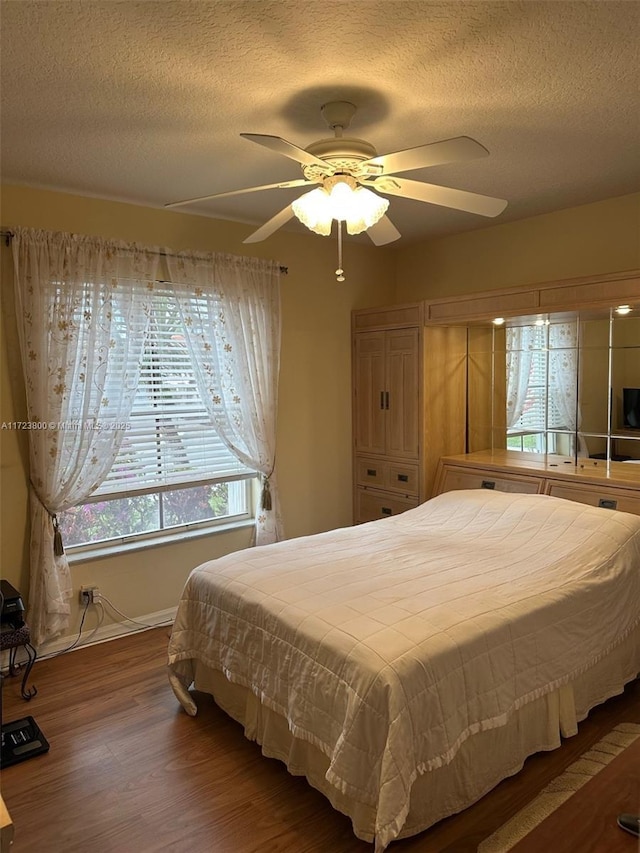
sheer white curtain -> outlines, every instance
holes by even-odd
[[[145,290],[154,286],[158,256],[157,249],[140,250],[135,246],[83,236],[18,228],[12,241],[18,330],[25,381],[29,429],[31,519],[29,621],[36,646],[62,633],[68,626],[72,588],[69,569],[57,528],[56,514],[86,499],[102,481],[110,469],[124,434],[138,381],[142,351],[148,319]]]
[[[514,427],[522,416],[528,392],[532,362],[532,351],[534,347],[534,327],[511,327],[506,329],[506,362],[507,384],[507,429]]]
[[[181,310],[200,393],[223,440],[241,461],[262,474],[262,495],[256,518],[256,544],[267,544],[281,539],[282,533],[275,471],[276,453],[276,425],[281,333],[280,297],[280,266],[274,262],[220,254],[171,253],[168,249],[167,263],[174,291]]]
[[[578,455],[587,455],[585,440],[578,433],[581,418],[578,400],[578,330],[577,321],[561,323],[552,323],[549,327],[548,396],[555,405],[561,425],[575,434]]]

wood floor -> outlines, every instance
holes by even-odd
[[[512,853],[539,853],[546,850],[555,853],[590,853],[601,851],[608,853],[631,853],[640,849],[638,842],[632,835],[620,830],[616,820],[621,812],[620,803],[627,802],[627,810],[636,812],[640,804],[640,737],[588,781],[577,796],[572,796],[512,848]],[[586,801],[598,805],[598,809],[588,809],[583,806]],[[566,831],[566,827],[573,827],[571,832]]]
[[[259,746],[245,739],[241,727],[219,710],[208,696],[198,695],[199,715],[192,719],[182,711],[168,684],[165,666],[168,631],[164,627],[36,663],[30,681],[38,686],[38,695],[28,704],[19,697],[19,678],[5,680],[3,690],[3,721],[8,722],[32,714],[52,746],[49,752],[2,771],[2,793],[16,828],[12,853],[150,853],[154,851],[201,853],[372,853],[373,847],[354,838],[349,819],[334,811],[322,795],[310,788],[304,779],[291,777],[280,762],[262,757]],[[634,681],[624,693],[594,710],[576,737],[568,739],[559,750],[529,758],[521,774],[506,781],[468,811],[448,819],[420,835],[391,845],[392,853],[474,853],[479,843],[538,793],[541,788],[619,722],[640,722],[640,681]],[[599,805],[586,803],[587,810]]]

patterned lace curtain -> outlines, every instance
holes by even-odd
[[[517,424],[523,413],[528,391],[532,362],[532,352],[534,344],[535,327],[527,326],[523,327],[511,327],[506,329],[506,363],[507,385],[507,428],[512,428]]]
[[[29,430],[31,518],[29,620],[34,643],[38,645],[63,633],[68,626],[72,589],[69,568],[57,528],[56,514],[86,499],[101,483],[111,467],[122,440],[138,382],[142,352],[148,321],[145,290],[155,281],[158,251],[90,237],[17,228],[12,243],[15,277],[17,321],[26,390]]]
[[[578,330],[577,321],[572,322],[552,323],[549,329],[548,393],[555,406],[563,426],[574,433],[578,456],[588,455],[586,444],[579,432],[581,417],[578,399]]]
[[[229,255],[182,253],[176,255],[167,250],[167,262],[174,291],[183,317],[187,340],[200,393],[223,441],[242,462],[262,474],[262,490],[259,508],[256,514],[255,542],[259,545],[280,540],[282,533],[275,469],[276,428],[281,328],[280,301],[280,268],[277,263]]]

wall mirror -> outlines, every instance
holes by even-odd
[[[554,455],[580,460],[640,463],[640,317],[637,312],[621,313],[613,309],[604,312],[574,312],[511,318],[501,325],[470,326],[468,343],[469,395],[469,451],[507,449],[545,456]]]

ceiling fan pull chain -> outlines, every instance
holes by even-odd
[[[337,281],[341,282],[345,281],[344,271],[343,270],[342,247],[342,220],[337,220],[338,251],[338,267],[336,270]]]

